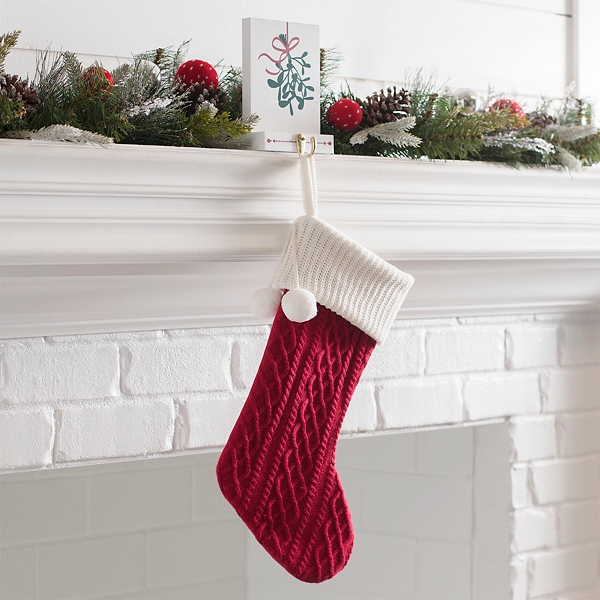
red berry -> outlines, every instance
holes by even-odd
[[[106,81],[107,86],[114,87],[114,81],[111,73],[107,70],[97,65],[93,65],[84,71],[83,76],[84,80],[88,83],[91,83],[95,79],[101,83],[105,83],[102,79],[103,77]]]
[[[359,104],[355,101],[349,98],[342,98],[331,105],[326,114],[326,122],[342,131],[351,131],[357,128],[361,123],[363,116],[362,110]]]
[[[518,116],[522,125],[527,119],[526,114],[520,105],[516,101],[508,99],[499,99],[490,106],[489,111],[496,110],[509,109],[511,113]]]
[[[180,65],[175,74],[175,79],[180,81],[186,88],[196,83],[201,84],[207,89],[212,85],[215,90],[218,86],[218,76],[216,70],[207,62],[198,59],[186,61]]]

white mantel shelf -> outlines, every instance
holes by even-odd
[[[301,211],[298,160],[294,155],[245,151],[171,148],[116,145],[109,148],[11,140],[0,140],[1,230],[0,337],[13,337],[249,324],[258,322],[246,310],[251,291],[267,284],[291,222]],[[500,166],[463,162],[428,162],[364,157],[316,156],[321,218],[417,278],[400,314],[405,318],[450,315],[502,314],[596,309],[600,294],[600,168],[573,174],[543,169],[515,170]]]

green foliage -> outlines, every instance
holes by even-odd
[[[229,101],[227,106],[227,110],[232,119],[238,119],[242,117],[242,72],[240,68],[231,67],[224,75],[220,77],[220,87],[227,97]]]
[[[231,120],[227,112],[221,113],[214,116],[207,110],[199,110],[193,115],[189,119],[186,126],[186,136],[185,145],[207,147],[226,147],[231,140],[238,138],[250,132],[252,128],[250,125],[240,120]]]
[[[520,125],[519,119],[507,110],[474,113],[470,115],[463,114],[450,96],[436,90],[431,80],[425,80],[418,74],[411,89],[411,102],[410,115],[416,119],[416,124],[410,133],[422,140],[419,146],[399,148],[390,143],[370,138],[363,144],[356,146],[351,145],[349,141],[356,131],[350,132],[341,132],[325,122],[326,109],[339,98],[346,97],[355,98],[349,89],[338,95],[329,94],[324,102],[326,106],[322,116],[322,132],[334,134],[336,153],[416,158],[426,157],[433,160],[478,160],[481,154],[482,161],[494,153],[494,149],[483,150],[483,139],[485,135],[507,128],[514,128]]]
[[[0,94],[0,134],[11,131],[23,129],[27,128],[25,106],[22,101],[11,100],[4,95]],[[5,73],[5,62],[11,50],[16,44],[21,33],[20,29],[12,32],[0,35],[0,74]]]
[[[472,159],[486,162],[503,163],[511,167],[528,166],[551,166],[555,162],[534,151],[506,144],[498,147],[492,146],[490,147],[482,146],[477,153]]]
[[[326,123],[325,116],[328,108],[339,99],[345,97],[356,99],[349,88],[336,94],[329,90],[322,96],[322,118],[321,131],[334,136],[336,153],[357,155],[420,158],[435,160],[473,160],[500,163],[514,167],[525,166],[559,167],[574,169],[600,162],[600,135],[597,129],[590,126],[593,111],[589,104],[571,96],[563,99],[556,116],[559,125],[553,126],[535,127],[527,122],[524,127],[520,119],[508,110],[491,111],[483,110],[470,114],[465,114],[450,95],[436,86],[434,80],[424,78],[421,72],[417,72],[406,86],[411,94],[410,113],[417,121],[410,133],[422,140],[418,146],[401,148],[370,136],[364,144],[350,145],[350,140],[361,127],[351,132],[342,132]]]
[[[596,133],[595,135],[583,138],[570,143],[565,144],[565,148],[581,160],[582,164],[585,166],[590,166],[597,163],[600,163],[600,133]]]
[[[49,51],[43,52],[39,59],[33,85],[37,90],[40,104],[27,116],[22,103],[10,101],[0,95],[0,135],[19,129],[32,133],[53,125],[67,125],[77,129],[104,135],[119,143],[224,147],[240,147],[239,139],[251,130],[257,118],[241,119],[241,70],[231,68],[223,79],[227,108],[234,112],[234,118],[228,110],[214,116],[209,110],[201,110],[190,116],[185,115],[185,98],[174,89],[174,73],[184,58],[187,42],[175,49],[161,48],[135,56],[132,62],[121,65],[113,71],[114,87],[108,84],[100,64],[85,70],[75,54],[68,52],[53,53]],[[0,56],[16,42],[17,33],[1,36]],[[157,65],[161,72],[161,82],[158,86],[156,77],[148,68],[147,60]]]
[[[133,63],[124,63],[112,72],[115,87],[119,90],[124,104],[131,108],[142,104],[149,101],[158,96],[160,89],[155,76],[148,68],[143,59],[135,58]]]
[[[419,74],[411,91],[411,107],[410,114],[416,118],[417,122],[411,133],[422,139],[421,146],[406,149],[406,156],[413,158],[420,158],[424,156],[430,159],[457,160],[477,159],[482,150],[484,136],[502,129],[518,127],[520,123],[519,119],[507,110],[485,112],[481,111],[465,115],[449,95],[435,91],[431,81],[426,81]]]
[[[129,144],[152,145],[179,146],[184,145],[186,138],[186,124],[187,118],[181,110],[169,107],[160,107],[147,112],[141,112],[137,115],[128,118],[132,129],[121,142]]]
[[[339,65],[342,59],[341,53],[336,48],[320,48],[320,84],[321,102],[325,101],[331,92],[332,79],[339,70]]]
[[[0,35],[0,74],[5,73],[5,61],[11,50],[16,44],[21,33],[20,29],[15,31],[8,33]]]
[[[562,105],[559,110],[557,115],[557,119],[560,124],[567,125],[583,125],[593,123],[593,107],[591,103],[583,99],[575,97],[570,90],[567,95],[563,100]]]
[[[503,128],[518,125],[518,119],[507,110],[484,112],[478,112],[468,115],[462,114],[459,108],[451,105],[446,97],[440,96],[433,101],[431,116],[422,119],[415,127],[412,133],[422,139],[422,144],[417,147],[407,149],[407,156],[414,158],[425,156],[431,159],[457,160],[476,159],[483,146],[484,135],[497,131]]]
[[[25,110],[22,102],[14,102],[5,97],[0,94],[0,133],[3,133],[28,128],[25,119]]]
[[[118,142],[125,138],[132,127],[123,114],[124,99],[122,91],[119,87],[109,87],[101,69],[91,69],[84,75],[84,69],[75,55],[68,52],[60,53],[52,62],[47,51],[39,64],[34,83],[37,88],[40,103],[29,119],[30,129],[35,130],[55,124],[70,125],[80,129],[96,132],[111,138]]]

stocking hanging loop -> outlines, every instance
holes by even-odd
[[[318,205],[315,167],[314,158],[311,153],[310,155],[302,155],[300,158],[301,185],[304,211],[306,216],[318,217]]]

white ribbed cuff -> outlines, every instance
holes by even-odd
[[[274,286],[283,289],[303,288],[312,292],[318,302],[344,318],[372,337],[377,343],[383,343],[402,303],[414,280],[412,276],[396,268],[318,218],[310,216],[301,216],[293,222],[295,236],[290,235],[274,280]],[[296,242],[295,252],[298,271],[298,281],[296,277],[293,238]]]

